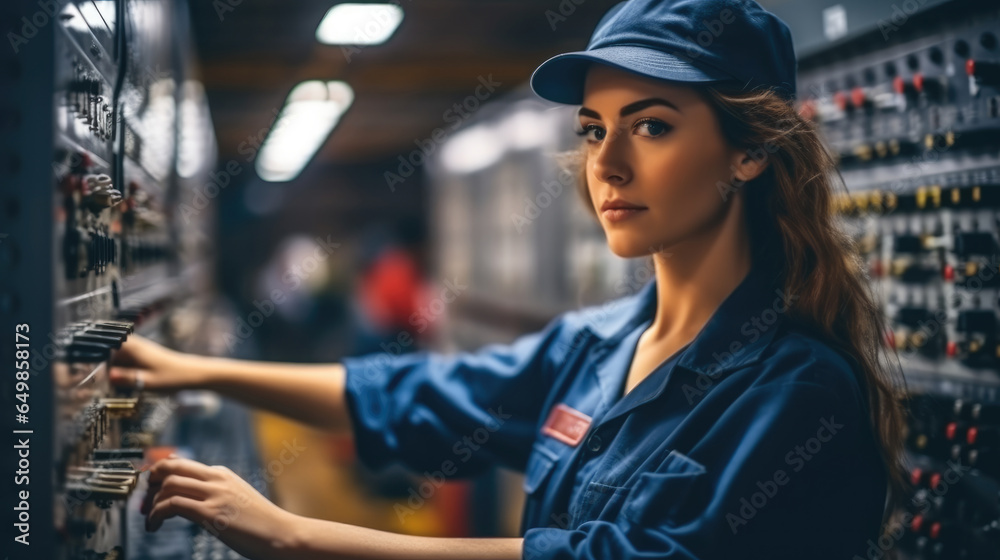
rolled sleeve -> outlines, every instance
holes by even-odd
[[[425,351],[397,354],[386,352],[344,358],[342,362],[346,369],[346,402],[352,425],[358,457],[363,464],[376,470],[396,461],[415,471],[438,472],[449,479],[476,474],[494,465],[523,470],[533,442],[539,415],[563,347],[562,338],[569,335],[564,314],[553,319],[540,331],[522,335],[509,344],[491,343],[474,352],[444,353]]]
[[[522,554],[523,560],[660,558],[665,559],[754,558],[852,558],[850,551],[864,556],[865,550],[848,551],[866,527],[857,515],[858,492],[867,492],[872,485],[858,486],[858,478],[877,479],[876,472],[849,468],[853,460],[870,466],[871,451],[859,444],[859,431],[866,418],[854,399],[838,397],[838,392],[813,383],[793,382],[752,388],[715,410],[709,401],[688,420],[707,427],[683,444],[684,454],[674,448],[654,469],[640,473],[628,490],[619,514],[612,519],[587,521],[576,527],[537,527],[525,530]]]

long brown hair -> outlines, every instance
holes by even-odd
[[[872,427],[890,483],[886,518],[908,492],[903,461],[906,387],[896,351],[885,344],[884,314],[872,289],[863,257],[856,249],[856,243],[836,220],[835,185],[846,195],[848,191],[834,159],[823,144],[816,123],[801,116],[793,104],[764,88],[748,91],[692,86],[713,109],[725,139],[733,146],[766,154],[770,164],[758,177],[744,184],[749,233],[754,251],[782,249],[783,282],[786,292],[800,295],[788,316],[790,320],[816,333],[857,360],[862,370]],[[596,216],[588,191],[585,164],[586,148],[570,152],[567,163],[577,168],[577,187],[588,211]]]

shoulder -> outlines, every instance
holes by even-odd
[[[554,358],[564,356],[569,350],[591,343],[610,339],[621,333],[636,317],[642,305],[641,294],[635,293],[610,299],[602,303],[589,305],[563,312],[554,321],[558,329],[558,333],[553,350]]]
[[[835,400],[840,407],[860,412],[867,407],[861,368],[854,358],[839,350],[829,341],[800,329],[786,328],[777,334],[762,354],[755,368],[755,376],[750,389],[764,388],[771,390],[792,391],[815,394],[822,398]]]
[[[587,330],[603,338],[609,338],[618,333],[632,321],[641,310],[643,303],[643,292],[649,291],[648,287],[639,292],[612,298],[602,303],[590,305],[569,311],[563,314],[564,320],[568,328],[579,330]]]

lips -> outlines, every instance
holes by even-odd
[[[608,200],[603,203],[601,207],[601,211],[618,209],[623,210],[635,210],[644,209],[647,207],[618,199],[613,200]]]

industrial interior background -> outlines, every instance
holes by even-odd
[[[4,330],[27,319],[52,350],[32,383],[33,413],[54,419],[37,427],[56,447],[38,455],[34,467],[55,473],[32,513],[42,558],[237,558],[204,531],[177,517],[155,534],[143,533],[132,490],[73,499],[81,490],[67,473],[95,449],[144,449],[171,446],[202,461],[229,464],[285,509],[300,514],[404,533],[443,536],[516,536],[523,499],[522,474],[501,470],[445,484],[396,468],[373,474],[357,464],[350,440],[249,410],[205,392],[186,391],[171,398],[147,398],[124,414],[105,382],[106,338],[135,331],[186,351],[274,361],[329,362],[360,353],[471,350],[539,329],[558,313],[633,293],[651,277],[647,260],[624,260],[610,253],[599,225],[584,212],[563,156],[580,142],[573,132],[573,108],[540,101],[526,86],[534,67],[557,53],[583,49],[597,21],[615,2],[603,0],[432,0],[390,3],[338,45],[324,43],[322,20],[338,3],[328,0],[41,0],[15,0],[0,7],[7,43],[0,50],[0,313]],[[995,558],[1000,547],[1000,426],[997,245],[1000,175],[1000,5],[960,0],[765,0],[760,3],[790,24],[799,58],[799,110],[819,122],[851,193],[840,196],[839,209],[871,265],[871,278],[882,295],[890,334],[917,398],[909,423],[915,505],[896,547],[912,558]],[[952,492],[935,495],[950,458],[976,467]],[[60,380],[79,375],[95,385],[90,393],[68,396]],[[17,394],[5,381],[2,400],[14,408]],[[385,31],[391,35],[379,44],[361,44]]]

